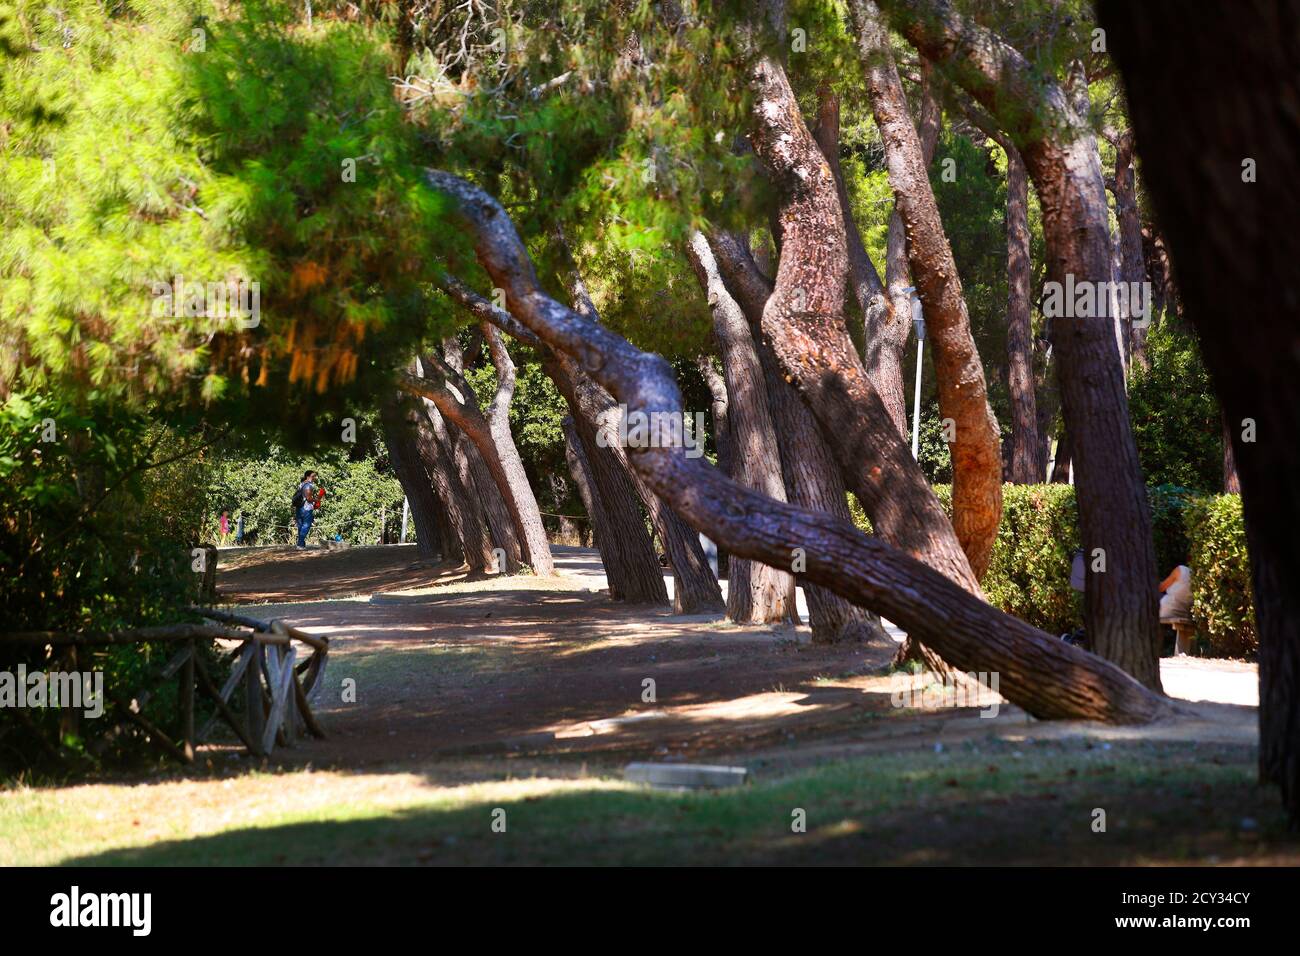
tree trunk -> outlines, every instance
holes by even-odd
[[[750,340],[760,362],[780,456],[786,499],[804,508],[822,511],[850,521],[847,494],[832,454],[823,439],[816,421],[797,393],[782,377],[777,359],[761,336],[761,322],[767,295],[750,297],[746,302],[736,302],[719,279],[711,249],[701,235],[698,254],[692,249],[692,260],[710,284],[716,284],[718,296],[725,296],[742,311],[749,327]],[[878,617],[817,585],[805,585],[813,643],[830,643],[887,639]],[[755,284],[765,280],[756,275]]]
[[[1119,259],[1118,278],[1128,290],[1138,289],[1147,281],[1138,204],[1135,171],[1133,166],[1134,146],[1132,131],[1126,128],[1116,136],[1114,142],[1116,153],[1113,193],[1119,231],[1117,247]],[[1146,365],[1145,350],[1145,329],[1141,326],[1134,327],[1134,321],[1150,320],[1152,302],[1144,293],[1140,301],[1147,310],[1145,315],[1136,315],[1132,295],[1120,297],[1121,317],[1124,325],[1129,366],[1136,362],[1141,366]]]
[[[497,330],[485,321],[479,327],[487,346],[497,375],[497,387],[492,401],[485,413],[504,479],[508,496],[525,549],[525,559],[535,574],[549,576],[555,573],[554,563],[539,507],[510,429],[509,414],[515,388],[516,368]]]
[[[592,529],[592,545],[598,547],[597,536],[595,532],[596,514],[595,491],[589,465],[585,457],[572,415],[566,415],[561,423],[565,436],[565,459],[588,518],[588,524]]]
[[[1296,106],[1300,101],[1300,71],[1295,42],[1300,6],[1295,0],[1247,0],[1229,5],[1206,5],[1190,18],[1183,4],[1157,0],[1132,5],[1103,0],[1098,11],[1122,75],[1150,192],[1172,256],[1184,313],[1195,327],[1230,429],[1241,485],[1259,635],[1261,778],[1279,785],[1293,826],[1300,827],[1300,586],[1299,497],[1296,486],[1300,441],[1300,302],[1293,279],[1300,248],[1295,223],[1300,207],[1294,174]],[[1240,423],[1245,417],[1255,420],[1257,441],[1242,442]],[[1248,332],[1229,318],[1240,313],[1242,302],[1250,303]],[[1206,223],[1232,223],[1232,228],[1206,228]],[[1255,175],[1247,176],[1246,159],[1253,160]],[[1194,108],[1174,109],[1174,103],[1192,103]]]
[[[1050,481],[1052,483],[1071,484],[1071,458],[1069,434],[1063,426],[1058,432],[1055,458]]]
[[[1009,141],[1006,150],[1008,169],[1006,221],[1008,256],[1008,387],[1011,399],[1012,421],[1012,447],[1009,481],[1019,484],[1037,484],[1044,480],[1044,466],[1041,460],[1033,365],[1030,284],[1030,238],[1028,218],[1028,184],[1026,171],[1018,151]]]
[[[631,465],[621,439],[623,411],[602,387],[598,385],[568,356],[556,353],[555,360],[572,386],[572,394],[583,416],[607,437],[606,445],[635,488],[650,517],[651,524],[663,548],[674,578],[673,605],[675,614],[689,614],[721,611],[724,606],[720,587],[697,536],[647,485]],[[578,312],[594,323],[599,323],[599,317],[561,235],[558,241],[568,269],[567,282]],[[685,441],[684,413],[680,409],[676,415],[682,432],[672,439]]]
[[[772,419],[762,367],[743,313],[723,284],[706,237],[697,232],[690,237],[687,252],[713,314],[713,327],[727,388],[727,417],[731,440],[732,479],[778,501],[785,501],[777,434]],[[771,566],[734,559],[729,564],[727,607],[729,618],[738,623],[780,623],[793,621],[796,616],[794,579],[788,571],[795,557],[792,553],[782,565]]]
[[[857,495],[878,534],[978,595],[979,585],[947,517],[856,356],[843,321],[844,281],[847,265],[840,208],[827,165],[807,129],[781,67],[769,58],[758,58],[750,74],[755,94],[753,145],[776,186],[781,202],[782,250],[774,289],[764,308],[762,326],[785,375],[799,391],[833,453],[847,486]],[[747,256],[736,237],[722,234],[714,237],[714,249],[728,283],[750,281],[738,267]]]
[[[1059,316],[1053,322],[1064,418],[1069,430],[1083,545],[1087,559],[1085,623],[1095,653],[1122,666],[1151,689],[1160,688],[1156,568],[1150,511],[1129,419],[1123,365],[1109,317]],[[1044,79],[1042,72],[996,35],[935,0],[880,0],[902,35],[927,58],[948,70],[951,77],[992,114],[1021,152],[1041,202],[1050,280],[1066,286],[1067,274],[1099,291],[1111,276],[1108,207],[1093,133],[1074,111],[1060,86]]]
[[[850,7],[855,23],[873,111],[883,139],[890,182],[895,194],[896,215],[904,223],[908,264],[924,309],[928,339],[937,376],[940,414],[953,425],[950,447],[953,470],[952,511],[954,529],[977,579],[986,572],[1001,518],[1002,470],[999,429],[988,400],[983,368],[973,337],[961,283],[926,171],[927,162],[890,51],[888,33],[871,0],[852,0]],[[897,280],[888,278],[892,291]]]
[[[612,449],[598,444],[596,426],[583,412],[575,387],[556,356],[546,356],[542,365],[568,404],[578,442],[573,446],[590,477],[590,512],[612,599],[635,604],[668,604],[668,595],[652,541],[641,513],[640,501],[633,483]]]
[[[731,432],[729,421],[728,400],[725,380],[715,366],[710,356],[698,356],[697,364],[711,396],[711,404],[714,438],[717,455],[717,465],[722,474],[732,475]],[[717,566],[719,579],[728,578],[729,558],[724,548],[714,542],[717,547]]]
[[[1225,494],[1241,494],[1241,484],[1233,449],[1233,441],[1232,430],[1226,417],[1221,416],[1222,423],[1223,459],[1223,489]]]
[[[423,462],[438,495],[444,503],[456,539],[471,573],[476,574],[494,573],[497,567],[485,522],[477,502],[466,487],[453,456],[454,450],[448,431],[436,406],[429,399],[422,399],[422,413],[418,416],[417,445]]]
[[[808,565],[802,577],[892,619],[962,670],[998,672],[1000,693],[1039,718],[1067,717],[1123,722],[1149,721],[1171,713],[1169,701],[1138,684],[1117,667],[996,610],[937,571],[840,519],[770,499],[723,477],[704,460],[687,458],[682,448],[652,447],[633,449],[633,466],[696,530],[709,532],[743,558],[780,565],[797,546],[807,549]],[[595,380],[629,408],[648,415],[682,408],[682,400],[666,360],[640,352],[610,330],[588,321],[544,293],[530,258],[505,209],[481,189],[449,173],[427,170],[427,184],[450,197],[472,238],[479,260],[497,287],[504,290],[511,313],[553,348],[583,361]]]
[[[852,212],[839,158],[840,106],[839,99],[827,83],[819,88],[818,116],[813,134],[832,174],[844,224],[848,259],[849,284],[864,319],[864,338],[863,361],[868,375],[902,434],[906,433],[906,408],[901,363],[901,349],[884,348],[886,341],[892,342],[893,314],[884,286],[867,252]],[[901,316],[902,340],[905,344],[910,317],[910,309]]]
[[[500,549],[505,557],[504,566],[496,569],[501,573],[518,574],[523,558],[522,546],[503,489],[509,490],[487,423],[468,385],[453,365],[431,354],[417,364],[417,375],[403,379],[404,386],[416,392],[439,411],[446,436],[447,446],[463,486],[472,499],[489,535],[491,550]]]
[[[442,546],[437,513],[442,507],[433,491],[432,483],[420,459],[412,424],[394,397],[381,404],[381,424],[390,464],[407,498],[416,533],[417,551],[422,558],[431,559],[439,556]]]

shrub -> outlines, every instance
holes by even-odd
[[[392,473],[381,473],[371,456],[352,461],[342,449],[298,455],[273,446],[265,455],[242,451],[224,454],[214,462],[207,493],[212,512],[207,518],[214,541],[216,516],[223,509],[230,510],[232,534],[242,513],[245,533],[257,532],[259,545],[286,544],[294,539],[293,518],[290,500],[305,470],[315,468],[327,492],[324,505],[313,524],[308,541],[331,539],[337,534],[354,545],[374,545],[380,538],[385,520],[390,530],[400,525],[403,495],[400,485]],[[413,528],[408,530],[408,539],[413,538]]]
[[[1193,570],[1193,618],[1212,655],[1240,657],[1255,653],[1257,642],[1244,527],[1239,495],[1200,496],[1180,486],[1164,485],[1148,489],[1159,575],[1163,575],[1179,564],[1188,564]],[[1082,618],[1082,596],[1068,586],[1072,553],[1080,544],[1074,486],[1059,484],[1004,485],[1004,512],[983,587],[990,604],[1052,634],[1076,628]],[[850,508],[856,525],[870,534],[869,522],[854,498],[850,497]],[[933,489],[947,513],[951,515],[951,486],[935,485]]]
[[[1259,647],[1240,495],[1216,495],[1190,499],[1185,512],[1187,535],[1191,543],[1190,564],[1192,571],[1192,614],[1197,626],[1197,635],[1204,639],[1215,656],[1238,657],[1253,655]]]
[[[7,631],[111,631],[129,627],[177,623],[192,617],[187,608],[197,595],[198,577],[190,564],[204,507],[194,457],[183,453],[202,441],[191,429],[161,425],[152,414],[99,400],[73,404],[63,392],[11,393],[0,407],[0,589],[0,629]],[[115,720],[81,720],[76,734],[62,732],[59,709],[37,707],[12,714],[0,709],[0,777],[38,767],[60,767],[52,743],[61,742],[60,758],[79,753],[81,766],[115,764],[154,754],[135,735],[109,733]],[[14,672],[21,663],[31,672],[68,670],[103,671],[106,692],[130,696],[157,680],[178,646],[166,642],[80,648],[74,664],[62,648],[0,641],[0,670]],[[163,683],[142,706],[142,714],[171,734],[180,730],[174,679]],[[225,678],[210,645],[199,643],[212,674],[219,682]],[[206,704],[199,702],[199,721],[207,717]]]

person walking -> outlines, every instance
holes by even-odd
[[[315,482],[316,472],[308,469],[304,474],[302,479],[292,499],[298,530],[297,549],[306,549],[306,539],[314,519],[314,511],[318,496]]]

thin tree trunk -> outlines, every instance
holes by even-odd
[[[1040,484],[1044,478],[1041,458],[1033,365],[1030,284],[1030,238],[1028,218],[1028,185],[1027,174],[1018,151],[1008,140],[1005,147],[1008,169],[1006,220],[1008,257],[1008,387],[1011,399],[1012,421],[1012,446],[1009,479],[1013,484]]]
[[[1223,447],[1223,489],[1225,494],[1241,494],[1241,483],[1236,464],[1233,442],[1232,430],[1226,418],[1221,416],[1223,427],[1222,433]]]
[[[725,381],[709,356],[698,356],[697,364],[710,394],[714,439],[717,456],[717,466],[723,474],[732,475],[731,432],[729,421],[729,403]],[[729,558],[724,548],[714,542],[717,550],[718,579],[728,578]]]
[[[592,529],[592,544],[598,547],[596,530],[597,518],[597,507],[593,480],[572,415],[565,415],[562,424],[565,437],[565,459]]]
[[[440,413],[448,447],[462,484],[482,518],[490,540],[490,550],[500,549],[505,558],[504,567],[496,568],[500,573],[517,574],[522,562],[523,552],[514,521],[502,490],[508,488],[487,423],[468,385],[453,365],[431,354],[417,364],[417,374],[403,379],[402,385],[419,394]],[[491,460],[491,470],[484,457],[484,449]]]
[[[687,252],[712,311],[714,336],[717,343],[728,394],[727,415],[731,437],[732,479],[778,501],[785,501],[777,434],[772,419],[762,367],[743,313],[723,284],[707,240],[697,232],[690,237]],[[729,618],[738,623],[779,623],[792,621],[796,615],[794,579],[788,571],[795,557],[792,553],[782,568],[733,559],[729,565],[727,606]]]
[[[1068,432],[1062,426],[1058,433],[1055,458],[1050,479],[1051,483],[1071,484],[1071,452]]]
[[[640,501],[630,479],[609,447],[601,447],[596,438],[596,427],[583,415],[572,385],[555,360],[551,359],[543,363],[569,406],[577,441],[574,447],[590,478],[591,516],[612,599],[635,604],[668,604],[668,596],[651,538],[641,514]]]
[[[953,440],[949,442],[953,471],[952,512],[954,529],[977,579],[986,572],[1001,519],[1002,471],[999,429],[988,400],[982,363],[975,345],[961,283],[926,171],[926,159],[895,68],[882,18],[870,0],[854,0],[850,3],[874,114],[883,139],[890,182],[896,196],[896,215],[905,225],[907,260],[926,316],[926,330],[937,375],[940,414],[952,424]]]
[[[830,85],[825,83],[819,89],[818,112],[813,134],[833,176],[845,229],[849,284],[864,319],[864,341],[863,360],[867,374],[884,401],[901,434],[906,432],[906,415],[901,366],[897,360],[901,355],[901,349],[884,348],[885,343],[892,340],[892,310],[881,279],[867,252],[852,212],[840,162],[840,102]],[[910,309],[901,317],[904,343],[910,321]]]
[[[1118,278],[1131,293],[1120,298],[1129,364],[1137,363],[1141,368],[1147,364],[1145,353],[1145,328],[1134,324],[1134,320],[1150,319],[1151,300],[1144,293],[1140,301],[1147,310],[1145,316],[1135,315],[1132,291],[1141,288],[1147,279],[1143,250],[1141,226],[1137,197],[1136,177],[1133,165],[1134,147],[1132,131],[1126,128],[1114,138],[1116,156],[1113,189],[1116,216],[1119,230],[1117,248],[1119,259]]]
[[[688,458],[682,448],[651,447],[634,457],[636,470],[698,530],[710,532],[742,558],[780,565],[796,547],[805,547],[809,563],[803,577],[892,619],[962,670],[1000,673],[1000,693],[1039,718],[1067,717],[1123,722],[1149,721],[1171,713],[1171,705],[1113,665],[1000,612],[938,572],[838,518],[775,501],[723,477],[704,460]],[[530,258],[505,209],[481,189],[451,174],[428,169],[425,179],[432,188],[449,196],[472,239],[480,262],[519,320],[556,350],[584,360],[597,382],[628,407],[646,415],[664,414],[683,405],[667,361],[638,351],[619,336],[564,307],[543,292]]]
[[[454,458],[454,446],[437,407],[429,399],[422,399],[422,409],[418,419],[417,443],[421,458],[439,496],[445,504],[451,525],[470,572],[474,574],[495,573],[496,563],[487,528],[477,501],[466,487]]]
[[[482,337],[487,344],[497,376],[497,387],[492,401],[486,410],[486,417],[509,494],[509,499],[525,549],[525,558],[535,574],[549,576],[555,573],[554,563],[539,507],[510,429],[509,414],[515,388],[516,368],[497,330],[485,321],[480,326]]]
[[[1061,316],[1052,320],[1065,423],[1070,435],[1082,540],[1087,559],[1085,623],[1095,653],[1120,665],[1149,688],[1160,689],[1157,593],[1152,583],[1158,581],[1150,512],[1129,420],[1123,365],[1109,318]],[[1020,150],[1041,202],[1050,280],[1066,286],[1067,275],[1098,290],[1111,276],[1107,201],[1093,133],[1072,108],[1061,88],[996,35],[935,0],[879,0],[905,38],[988,110]]]

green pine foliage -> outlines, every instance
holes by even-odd
[[[1219,405],[1194,338],[1169,319],[1151,325],[1147,339],[1147,354],[1151,367],[1145,370],[1135,365],[1131,378],[1129,397],[1130,416],[1143,473],[1149,483],[1178,485],[1206,493],[1223,489],[1222,429]]]
[[[0,381],[5,387],[91,389],[127,396],[161,392],[211,404],[224,399],[302,421],[327,402],[374,387],[367,373],[387,374],[393,349],[426,331],[427,281],[443,256],[442,200],[421,184],[418,145],[388,82],[393,57],[379,36],[358,25],[324,21],[310,30],[296,22],[296,5],[258,0],[234,8],[189,0],[140,0],[130,4],[68,3],[58,12],[38,2],[18,4],[15,20],[31,51],[2,61],[0,111],[15,118],[0,143],[0,228],[0,339],[5,346]],[[259,314],[216,315],[210,284],[258,283]],[[203,299],[176,285],[176,276],[203,285]],[[168,287],[183,291],[169,302]]]

